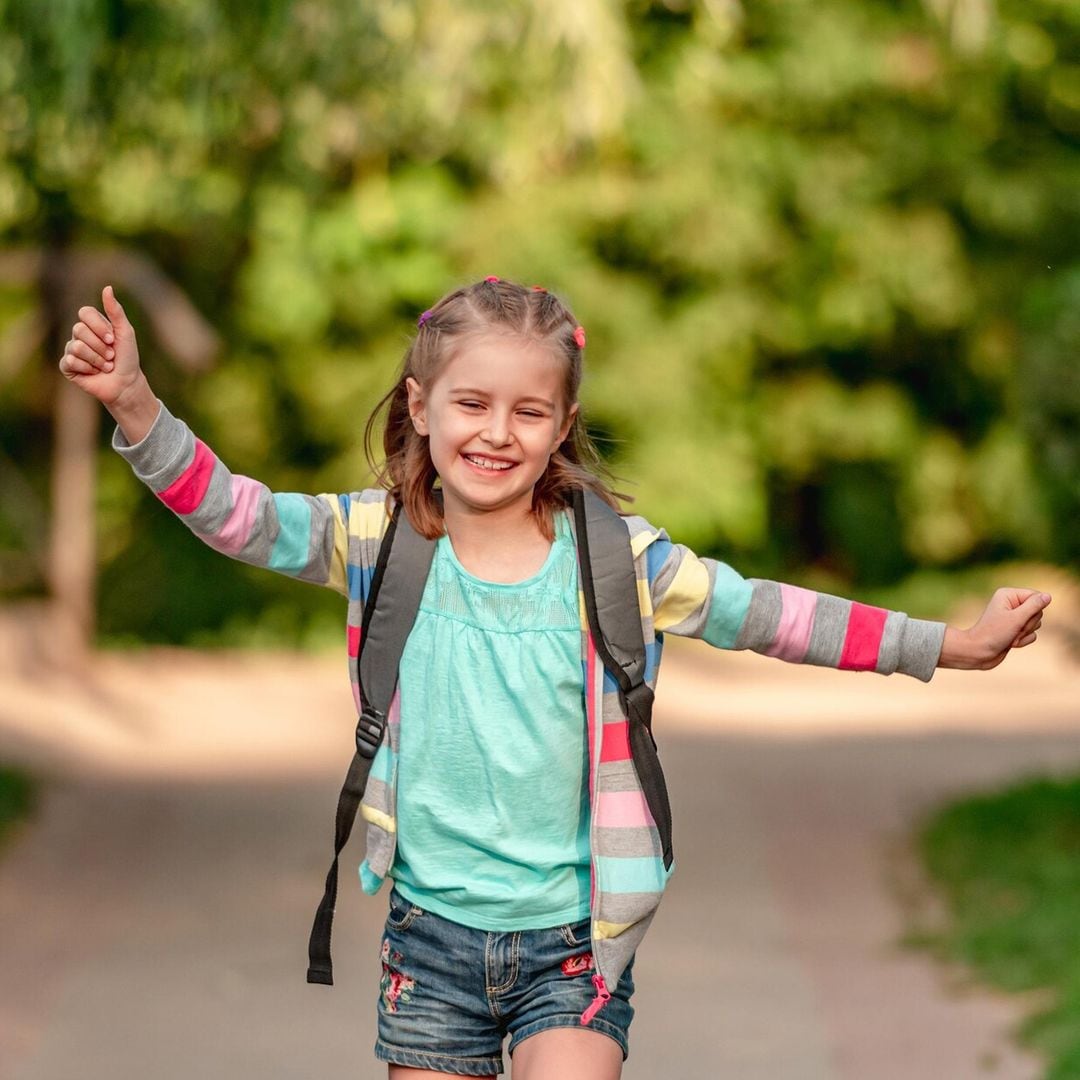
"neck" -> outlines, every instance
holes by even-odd
[[[471,510],[452,501],[444,507],[444,522],[448,536],[458,561],[472,574],[487,581],[513,583],[527,579],[539,571],[550,553],[551,543],[544,535],[531,512],[531,498],[508,506],[484,511]]]

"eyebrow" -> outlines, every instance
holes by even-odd
[[[478,389],[470,388],[452,388],[450,394],[468,394],[483,397],[488,397],[487,392]],[[535,402],[554,410],[554,403],[549,400],[534,396],[528,396],[519,399],[519,403],[531,402]]]

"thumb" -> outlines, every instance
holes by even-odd
[[[112,285],[108,285],[103,289],[102,297],[105,313],[112,325],[115,332],[119,333],[130,328],[130,324],[122,306],[117,299]]]
[[[1050,594],[1034,591],[1015,609],[1016,614],[1029,618],[1048,606],[1052,598]]]

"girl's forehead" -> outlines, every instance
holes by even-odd
[[[565,375],[564,364],[551,350],[536,342],[518,336],[488,334],[469,338],[454,354],[435,381],[451,388],[462,386],[479,389],[489,386],[493,389],[515,389],[522,386],[541,385],[555,392],[560,389]]]

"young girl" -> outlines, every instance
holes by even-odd
[[[422,315],[396,384],[367,422],[367,446],[378,410],[388,404],[379,487],[344,495],[276,494],[227,467],[155,398],[140,368],[134,331],[110,286],[103,291],[103,311],[84,306],[59,366],[66,377],[102,402],[118,423],[112,442],[143,481],[209,545],[236,558],[334,588],[348,597],[348,651],[355,657],[363,608],[388,514],[399,501],[417,531],[438,542],[422,601],[399,667],[399,684],[363,798],[368,844],[359,877],[368,894],[390,879],[375,1053],[397,1079],[500,1074],[505,1036],[517,1079],[616,1080],[627,1055],[633,960],[670,876],[628,747],[626,717],[589,634],[578,586],[577,536],[567,509],[571,487],[584,484],[618,509],[577,404],[586,332],[553,293],[491,278],[450,293]],[[1035,639],[1049,596],[1031,589],[998,589],[974,627],[962,630],[783,584],[741,577],[726,564],[697,556],[640,517],[624,517],[635,564],[650,686],[655,686],[664,631],[796,662],[930,679],[936,666],[987,670]]]

